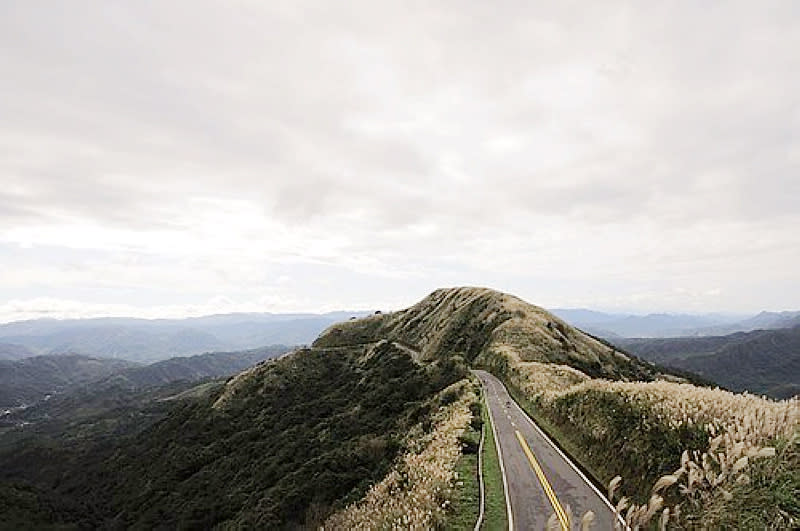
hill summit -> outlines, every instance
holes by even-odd
[[[625,478],[624,491],[633,515],[654,515],[661,503],[670,505],[679,525],[701,518],[708,528],[733,528],[744,516],[790,528],[798,519],[786,493],[797,486],[797,446],[792,438],[800,417],[799,401],[775,401],[695,386],[575,328],[545,310],[508,294],[483,287],[441,288],[405,310],[331,324],[311,345],[252,367],[224,381],[210,382],[125,416],[142,419],[140,423],[92,422],[92,430],[79,423],[57,438],[36,439],[10,432],[0,439],[0,527],[161,528],[266,528],[271,529],[450,528],[459,484],[458,463],[477,447],[483,418],[479,383],[468,370],[482,367],[500,378],[520,405],[594,478],[604,484],[619,474]],[[655,483],[664,491],[654,501],[648,495]],[[757,497],[768,501],[750,504],[736,502]],[[749,460],[763,459],[747,470]],[[738,482],[745,471],[749,482]]]
[[[572,366],[588,376],[615,379],[652,379],[656,371],[652,365],[631,357],[612,346],[573,327],[551,313],[512,295],[486,288],[474,287],[440,288],[410,308],[392,313],[376,315],[333,325],[323,332],[313,344],[314,348],[339,348],[355,345],[364,345],[383,340],[393,342],[411,353],[417,361],[423,362],[449,358],[455,358],[468,364],[492,367],[503,371],[521,364],[544,363]]]

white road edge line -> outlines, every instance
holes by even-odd
[[[524,417],[536,430],[559,454],[581,478],[605,503],[613,513],[616,513],[615,508],[608,499],[585,475],[564,453],[550,438],[529,416],[509,393],[509,397],[513,403]],[[617,516],[624,529],[629,529],[627,525],[620,515]]]
[[[506,475],[506,472],[504,466],[501,448],[495,427],[492,414],[491,407],[488,401],[488,395],[485,401],[494,438],[495,448],[497,452],[503,483],[504,495],[506,500],[508,524],[509,531],[514,531],[513,520],[513,516]]]

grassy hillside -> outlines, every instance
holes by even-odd
[[[479,287],[439,290],[408,310],[332,326],[314,344],[332,347],[383,337],[398,344],[419,360],[456,359],[487,369],[502,377],[512,390],[573,456],[603,484],[618,475],[625,478],[621,490],[629,497],[620,507],[632,524],[670,508],[673,526],[736,525],[745,521],[751,526],[781,529],[795,524],[800,517],[796,502],[785,492],[796,492],[800,485],[796,461],[797,430],[800,408],[797,401],[776,402],[691,385],[685,378],[630,356],[611,345],[576,330],[548,312],[512,296]],[[742,505],[742,499],[762,499],[764,504]]]
[[[324,525],[328,529],[409,527],[442,528],[459,521],[450,503],[459,496],[455,481],[468,427],[477,423],[476,388],[466,377],[469,366],[486,368],[502,378],[521,402],[579,463],[604,484],[616,476],[625,478],[614,499],[632,526],[662,515],[675,528],[792,528],[800,519],[796,493],[800,488],[797,458],[799,401],[775,401],[698,386],[575,329],[544,310],[512,296],[481,288],[440,289],[407,310],[337,323],[321,334],[311,347],[240,373],[222,386],[208,384],[159,403],[165,410],[146,429],[74,442],[30,440],[0,456],[0,488],[18,503],[0,513],[0,526],[34,517],[50,523],[87,523],[89,527],[292,528]]]
[[[778,402],[691,385],[680,377],[629,356],[566,325],[543,310],[510,296],[480,289],[441,290],[409,310],[375,320],[369,325],[396,334],[422,353],[438,351],[413,342],[418,337],[430,340],[501,376],[528,409],[585,468],[604,484],[619,474],[625,478],[622,489],[629,499],[621,504],[622,513],[634,524],[669,507],[673,525],[695,527],[700,524],[712,527],[723,525],[781,529],[795,525],[800,519],[796,498],[800,485],[797,463],[797,442],[800,437],[800,401]],[[356,328],[332,333],[339,335],[358,335]],[[449,324],[436,316],[454,315]],[[762,501],[757,504],[742,504],[745,499]],[[462,338],[453,328],[466,331]]]
[[[787,398],[800,393],[800,326],[774,330],[761,330],[724,336],[693,338],[614,340],[619,344],[643,358],[662,364],[695,372],[729,389],[736,391],[747,391],[779,398]]]
[[[457,357],[468,363],[488,365],[524,362],[540,362],[566,364],[580,368],[587,374],[602,377],[652,379],[657,371],[650,365],[631,358],[618,350],[571,327],[553,315],[516,297],[485,288],[439,289],[417,304],[405,310],[337,324],[327,329],[313,345],[323,347],[333,347],[372,341],[376,338],[384,338],[403,346],[419,360],[430,360]]]
[[[13,410],[0,418],[0,428],[25,424],[27,432],[34,430],[51,433],[71,423],[94,417],[113,416],[115,411],[125,411],[147,402],[149,389],[154,389],[154,396],[159,395],[166,385],[170,389],[182,389],[198,381],[230,376],[257,363],[286,353],[289,349],[283,346],[271,346],[242,352],[230,352],[212,353],[183,358],[174,358],[149,365],[129,367],[124,364],[109,375],[107,371],[99,374],[89,381],[81,380],[64,387],[63,392],[25,408]],[[46,365],[42,374],[32,370],[28,374],[28,379],[45,381],[48,374]],[[102,360],[98,362],[119,366],[117,360]]]
[[[442,406],[465,403],[466,387],[445,389],[465,376],[464,367],[448,362],[420,365],[403,349],[385,341],[371,345],[332,350],[320,348],[300,351],[271,363],[260,365],[231,379],[226,385],[203,395],[176,401],[164,419],[142,432],[114,439],[96,438],[79,444],[30,441],[6,450],[0,461],[0,478],[10,497],[29,500],[0,514],[0,525],[46,518],[48,523],[150,528],[158,526],[200,528],[216,525],[275,529],[318,524],[336,509],[362,498],[369,486],[384,477],[402,454],[428,451],[421,441],[435,432],[438,424],[449,422],[444,441],[457,435],[469,418],[458,412],[441,419]]]

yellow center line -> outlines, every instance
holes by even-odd
[[[553,507],[561,525],[562,531],[569,531],[569,520],[565,511],[558,500],[553,490],[542,469],[527,443],[519,431],[515,431],[516,436],[532,467],[545,491],[546,494]]]

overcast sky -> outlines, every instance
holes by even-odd
[[[635,311],[741,311],[800,309],[800,2],[782,2],[409,2],[55,1],[11,0],[0,5],[0,321],[43,316],[131,315],[172,316],[218,312],[400,308],[445,285],[485,285],[514,293],[537,305]]]

